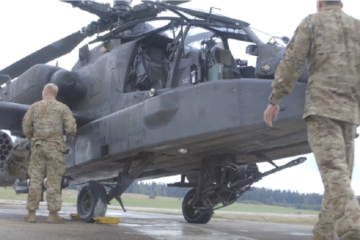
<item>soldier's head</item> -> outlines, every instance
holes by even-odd
[[[324,7],[333,5],[336,6],[340,6],[342,9],[343,5],[343,4],[341,0],[339,1],[334,0],[330,1],[327,1],[317,0],[317,10],[320,11],[324,8]]]
[[[42,95],[43,99],[47,97],[56,98],[56,97],[58,93],[58,87],[54,84],[50,83],[46,85],[45,86],[43,90]]]

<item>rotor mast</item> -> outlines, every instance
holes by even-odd
[[[129,13],[131,10],[131,4],[132,0],[114,0],[113,7],[117,12],[125,12]]]

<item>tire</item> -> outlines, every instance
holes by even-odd
[[[80,220],[85,222],[94,223],[93,217],[104,217],[106,213],[107,209],[107,195],[104,186],[100,184],[95,181],[90,181],[83,185],[83,186],[79,192],[77,200],[77,210],[78,216]]]
[[[212,217],[213,214],[212,211],[204,213],[201,214],[194,209],[189,205],[189,203],[194,196],[196,192],[196,191],[195,187],[194,189],[191,189],[185,196],[183,200],[182,209],[183,215],[185,219],[188,223],[199,224],[205,224],[209,222]]]

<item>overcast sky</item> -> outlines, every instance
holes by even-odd
[[[0,40],[1,46],[0,65],[1,69],[43,47],[75,32],[87,25],[92,21],[96,21],[98,17],[76,8],[72,8],[70,4],[63,3],[57,0],[23,0],[7,1],[1,0],[0,5],[1,12],[0,16],[1,36]],[[213,9],[213,12],[246,21],[254,28],[276,36],[286,36],[291,38],[296,28],[303,18],[308,15],[316,12],[316,0],[303,0],[299,1],[289,0],[195,0],[181,6],[209,11],[211,6],[222,10]],[[304,193],[323,193],[323,187],[313,155],[309,153],[307,162],[294,168],[285,170],[272,176],[266,178],[253,186],[296,191]],[[58,59],[60,67],[70,70],[77,60],[78,56],[78,48],[95,38],[93,37],[87,39],[69,54],[49,63],[54,65]],[[360,140],[356,140],[354,179],[352,184],[356,194],[360,196]],[[343,0],[344,4],[343,10],[356,18],[360,19],[360,0]],[[231,42],[230,46],[235,58],[249,59],[253,65],[254,58],[245,54],[245,45],[237,45]],[[259,165],[261,171],[272,169],[271,165],[265,163]],[[159,181],[171,182],[180,180],[180,176],[166,179],[160,179]],[[278,160],[276,164],[283,164],[294,158]],[[261,34],[260,38],[264,41],[270,40],[269,36]],[[112,4],[113,0],[104,0],[100,2]],[[134,0],[133,5],[140,3],[140,0]],[[95,47],[91,44],[90,48]]]

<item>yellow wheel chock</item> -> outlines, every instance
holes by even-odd
[[[71,219],[75,220],[79,220],[78,215],[79,214],[70,214]]]
[[[96,217],[92,218],[94,219],[96,223],[101,224],[118,224],[120,222],[119,218],[111,217]]]
[[[102,224],[116,224],[120,223],[120,222],[119,218],[111,217],[93,217],[93,220],[95,220],[95,223]],[[79,220],[78,214],[70,214],[71,219],[75,220]]]

